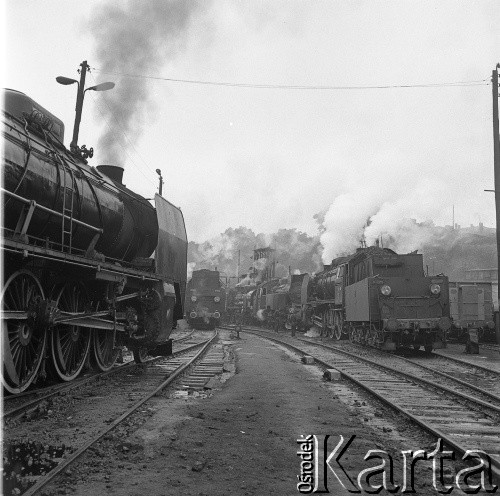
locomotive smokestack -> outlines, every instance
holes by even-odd
[[[123,178],[124,168],[120,166],[110,165],[99,165],[96,167],[98,171],[105,175],[114,181],[119,183],[123,185]]]

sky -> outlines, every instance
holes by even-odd
[[[113,91],[86,93],[79,143],[96,149],[91,165],[111,162],[125,167],[124,184],[150,199],[158,186],[157,167],[164,176],[163,196],[183,210],[189,238],[200,243],[232,227],[245,226],[257,232],[271,233],[281,228],[295,228],[309,234],[319,233],[315,214],[323,216],[324,244],[332,243],[348,222],[365,223],[367,216],[377,220],[371,227],[385,229],[396,219],[430,220],[439,225],[452,224],[453,207],[457,224],[495,226],[494,195],[483,190],[493,188],[493,159],[491,73],[500,58],[500,5],[498,1],[302,0],[133,1],[5,0],[2,86],[23,91],[66,123],[66,145],[70,144],[77,86],[61,86],[54,81],[58,75],[79,79],[77,68],[86,59],[91,67],[86,86],[106,81],[117,83]],[[171,80],[229,83],[237,85],[196,84]],[[466,81],[471,85],[433,85]],[[392,88],[362,89],[368,86],[388,86]]]

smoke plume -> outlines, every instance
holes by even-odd
[[[391,248],[398,252],[407,252],[422,248],[425,244],[433,244],[432,238],[438,234],[429,219],[436,216],[446,205],[443,185],[434,181],[423,180],[415,185],[404,185],[389,187],[383,184],[360,187],[338,195],[330,206],[324,217],[320,238],[323,249],[322,257],[324,264],[329,264],[333,258],[349,254],[355,251],[364,241],[368,247],[380,239],[385,247]]]
[[[150,0],[146,1],[130,0],[126,2],[108,2],[98,7],[88,25],[94,37],[96,57],[95,64],[101,73],[108,73],[142,75],[159,75],[163,67],[178,56],[188,40],[191,21],[206,3],[198,0]],[[114,89],[104,95],[107,103],[102,109],[109,124],[99,140],[99,150],[105,154],[103,163],[124,164],[124,151],[130,144],[128,140],[135,141],[141,134],[146,110],[150,103],[150,89],[146,79],[129,77],[120,78],[116,74],[113,78],[117,84]]]
[[[188,251],[188,259],[190,271],[204,268],[213,270],[217,268],[221,273],[222,278],[232,285],[236,284],[239,275],[240,286],[255,284],[259,274],[271,261],[263,258],[257,260],[253,259],[253,250],[259,248],[270,247],[274,249],[275,277],[287,277],[289,270],[298,270],[302,272],[316,272],[322,269],[318,252],[319,248],[319,236],[310,236],[294,229],[280,229],[277,233],[265,235],[261,233],[256,235],[252,230],[245,227],[228,228],[225,232],[214,238],[203,243],[189,242]]]

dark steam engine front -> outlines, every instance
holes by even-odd
[[[220,275],[218,271],[212,271],[204,269],[193,271],[191,280],[187,283],[186,312],[186,317],[190,326],[196,329],[208,328],[213,329],[220,324],[220,320],[225,308],[225,292],[220,279]]]
[[[64,124],[23,93],[6,89],[5,96],[3,141],[2,240],[4,271],[2,298],[2,328],[4,345],[2,379],[6,390],[15,393],[23,391],[37,378],[51,372],[64,381],[72,380],[82,371],[89,355],[99,370],[108,370],[114,363],[120,346],[129,346],[139,361],[146,350],[167,342],[174,319],[182,318],[186,276],[187,242],[182,212],[159,195],[155,196],[155,207],[122,184],[122,168],[113,166],[90,167],[80,153],[70,151],[63,146]]]

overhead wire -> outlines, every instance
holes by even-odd
[[[350,85],[294,85],[272,84],[261,84],[232,82],[214,81],[168,78],[155,76],[104,71],[97,68],[92,68],[93,71],[103,74],[134,78],[156,80],[179,83],[202,85],[243,88],[266,89],[314,90],[359,90],[382,89],[415,88],[423,88],[477,86],[488,84],[488,78],[479,80],[465,81],[458,81],[435,83],[400,84],[394,85],[362,85],[358,86]]]
[[[479,80],[413,84],[385,85],[349,86],[321,85],[296,85],[244,83],[232,82],[214,81],[168,78],[156,76],[105,71],[92,67],[90,73],[95,82],[92,71],[104,74],[131,78],[155,80],[178,83],[212,86],[244,88],[265,89],[300,90],[362,90],[385,89],[412,88],[425,88],[458,87],[480,86],[488,84],[488,78]],[[153,171],[144,159],[139,153],[132,142],[126,134],[121,124],[112,111],[110,106],[103,95],[102,98],[125,139],[146,166],[149,171],[153,173]],[[146,179],[152,183],[152,179],[147,177],[139,166],[134,161],[125,148],[124,151],[133,164]],[[102,116],[105,117],[95,98],[94,99],[97,107]],[[106,124],[112,133],[116,135],[114,131],[105,119]]]

